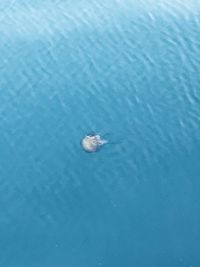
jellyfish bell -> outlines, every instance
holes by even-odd
[[[89,134],[84,137],[81,141],[81,145],[84,151],[88,152],[90,153],[99,151],[101,147],[107,143],[107,141],[101,138],[101,136],[97,134],[93,133],[91,134]]]

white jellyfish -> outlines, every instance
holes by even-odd
[[[98,134],[93,133],[86,135],[81,141],[81,145],[84,151],[88,152],[90,153],[99,151],[102,146],[108,143],[108,141],[101,138],[102,137]]]

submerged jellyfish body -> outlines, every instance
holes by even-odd
[[[93,134],[89,134],[84,137],[81,141],[81,145],[84,151],[89,152],[87,153],[97,152],[99,151],[101,147],[107,143],[107,141],[101,138],[102,137],[98,134],[92,133]]]

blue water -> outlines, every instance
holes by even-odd
[[[200,86],[200,2],[193,0],[172,1],[162,0],[103,0],[49,1],[1,0],[0,7],[0,266],[5,267],[155,267],[200,267]],[[87,154],[80,147],[80,139],[91,130],[102,134],[109,133],[110,142],[115,144],[106,145],[99,153]]]

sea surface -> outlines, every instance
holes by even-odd
[[[200,1],[196,0],[53,0],[0,0],[0,267],[200,267]],[[108,138],[109,143],[97,153],[85,154],[80,145],[80,139],[92,130]]]

